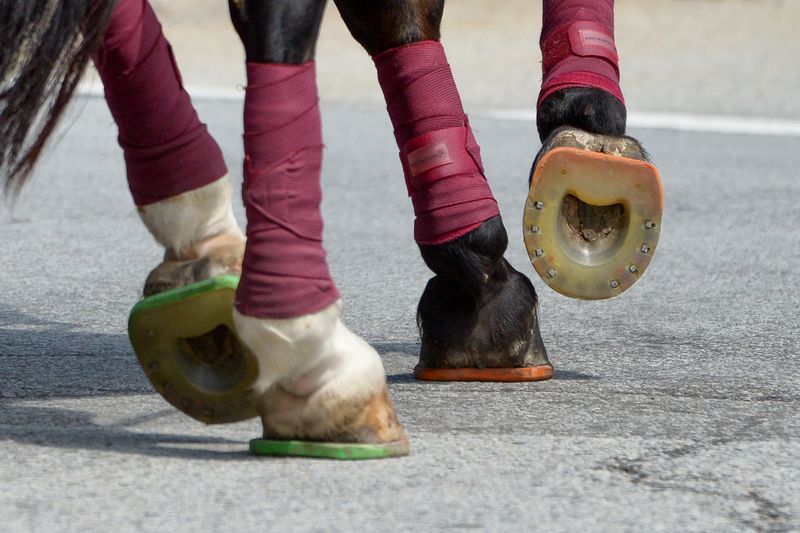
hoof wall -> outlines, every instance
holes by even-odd
[[[409,455],[409,445],[406,439],[399,441],[383,444],[330,443],[312,441],[252,439],[249,448],[251,454],[267,456],[296,457],[351,460],[380,459]]]
[[[139,362],[153,386],[170,404],[191,417],[208,424],[234,422],[256,417],[257,413],[250,399],[250,390],[258,375],[258,362],[240,343],[234,333],[232,310],[238,278],[230,275],[213,278],[144,298],[133,307],[129,319],[128,330],[130,340]]]
[[[526,382],[547,380],[553,378],[553,367],[549,365],[541,365],[533,367],[501,368],[426,368],[417,366],[414,370],[415,379],[426,381],[484,382]]]
[[[658,241],[663,213],[663,193],[659,173],[653,165],[645,161],[570,147],[556,147],[544,154],[535,167],[523,216],[523,231],[526,249],[536,271],[549,287],[568,297],[590,300],[605,299],[619,295],[639,279],[652,260]]]

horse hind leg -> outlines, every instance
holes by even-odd
[[[373,56],[394,128],[408,187],[416,213],[415,237],[426,265],[435,273],[422,294],[418,308],[418,321],[421,337],[420,359],[415,374],[419,379],[513,381],[547,379],[553,374],[539,330],[536,293],[530,281],[503,258],[508,239],[499,211],[483,172],[478,145],[473,136],[443,50],[438,40],[444,1],[335,0],[354,38]]]
[[[103,82],[107,102],[119,129],[119,143],[124,152],[129,187],[141,219],[156,241],[165,248],[163,260],[147,277],[143,291],[145,298],[131,313],[129,335],[139,361],[154,387],[173,405],[189,415],[209,423],[233,421],[256,415],[246,403],[240,377],[247,376],[247,362],[232,332],[230,305],[209,291],[198,296],[192,292],[199,282],[211,286],[223,275],[229,284],[240,273],[245,239],[233,215],[231,201],[232,189],[220,148],[199,119],[184,88],[169,45],[151,6],[145,0],[121,0],[116,4],[100,46],[94,53],[94,61]]]
[[[231,0],[231,17],[245,47],[248,62],[244,122],[245,157],[243,195],[248,219],[247,242],[242,277],[237,291],[234,318],[237,334],[258,361],[259,374],[253,386],[254,405],[261,417],[265,437],[251,443],[255,453],[323,456],[344,458],[379,457],[407,454],[407,443],[388,393],[382,361],[374,349],[344,326],[341,320],[339,294],[329,272],[322,243],[321,194],[320,180],[322,147],[321,123],[315,77],[314,50],[325,0]]]
[[[164,262],[151,272],[145,283],[143,294],[149,296],[222,274],[239,275],[245,240],[231,210],[231,186],[220,148],[200,121],[183,86],[169,44],[149,3],[141,0],[122,0],[116,5],[101,45],[94,55],[95,64],[104,84],[106,99],[119,130],[118,140],[124,152],[129,187],[141,219],[159,244],[165,248]]]

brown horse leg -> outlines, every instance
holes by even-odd
[[[471,380],[522,380],[545,379],[553,373],[539,331],[536,293],[530,281],[503,258],[507,243],[506,231],[483,173],[480,156],[441,47],[438,42],[444,0],[335,0],[353,37],[374,57],[393,124],[417,218],[414,232],[424,261],[435,274],[425,288],[417,310],[421,339],[421,352],[416,374],[420,379]]]

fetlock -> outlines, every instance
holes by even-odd
[[[148,275],[143,291],[146,296],[224,274],[240,275],[245,243],[245,238],[234,217],[231,205],[231,186],[229,177],[225,176],[211,184],[155,203],[137,207],[139,214],[145,225],[158,243],[164,247],[164,260]]]
[[[611,94],[601,89],[590,87],[573,87],[557,91],[550,95],[542,102],[537,111],[537,129],[542,143],[557,129],[564,126],[570,126],[590,133],[614,136],[621,136],[625,134],[627,113],[624,104],[617,98]]]
[[[421,340],[420,366],[430,368],[500,368],[536,366],[549,364],[539,330],[536,293],[528,278],[514,269],[503,257],[507,244],[507,235],[501,219],[499,215],[487,221],[477,229],[451,242],[434,246],[420,246],[423,259],[436,276],[429,281],[419,303],[417,317]]]
[[[319,312],[291,319],[264,319],[242,315],[239,311],[234,311],[234,319],[239,337],[250,349],[259,361],[260,377],[254,387],[254,399],[262,420],[265,438],[287,440],[295,439],[347,443],[386,443],[404,439],[404,433],[388,393],[383,365],[377,352],[362,339],[347,329],[339,318],[340,307],[338,302]]]

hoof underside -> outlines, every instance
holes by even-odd
[[[416,379],[424,381],[484,382],[522,382],[541,381],[551,379],[554,371],[550,364],[530,367],[502,368],[429,368],[417,366],[414,370],[414,375]]]
[[[394,442],[378,444],[338,443],[292,440],[254,439],[250,441],[250,452],[255,455],[274,456],[283,456],[346,460],[380,459],[409,455],[409,444],[406,438]]]
[[[234,335],[232,312],[238,277],[226,275],[210,279],[147,297],[135,305],[130,314],[128,331],[131,342],[139,362],[153,386],[170,404],[191,417],[209,424],[235,422],[258,416],[250,396],[250,390],[258,375],[258,363]]]
[[[612,153],[600,153],[570,146],[556,146],[540,157],[534,169],[523,218],[523,230],[525,245],[534,268],[547,285],[561,294],[578,299],[595,300],[616,296],[632,286],[641,276],[652,260],[658,241],[663,213],[663,195],[660,177],[655,167],[646,161]]]

